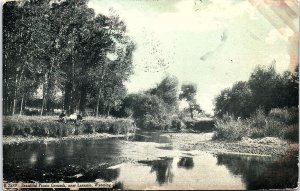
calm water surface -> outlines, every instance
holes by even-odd
[[[4,180],[17,182],[18,181],[31,182],[29,181],[50,182],[56,182],[60,181],[71,182],[88,182],[100,179],[107,181],[118,181],[121,187],[127,189],[187,189],[238,189],[281,188],[294,187],[298,179],[297,172],[297,158],[292,156],[280,159],[273,159],[270,157],[265,157],[225,154],[218,154],[216,155],[199,151],[184,151],[174,150],[167,137],[156,133],[143,133],[130,140],[115,139],[97,140],[73,140],[56,143],[52,142],[47,144],[41,143],[14,145],[4,145]]]

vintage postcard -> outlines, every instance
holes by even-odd
[[[3,13],[2,112],[3,175],[2,190],[87,190],[110,189],[133,190],[229,190],[296,189],[298,184],[299,118],[299,68],[298,61],[299,15],[299,2],[295,0],[18,0],[2,2]]]

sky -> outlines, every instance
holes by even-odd
[[[196,98],[202,109],[208,113],[213,113],[214,99],[223,89],[232,86],[235,82],[247,80],[255,67],[259,65],[267,66],[274,64],[278,72],[290,70],[294,67],[297,54],[298,22],[298,11],[297,2],[293,0],[277,1],[263,0],[90,0],[89,5],[97,13],[109,15],[111,7],[127,25],[128,33],[135,43],[137,47],[133,55],[134,73],[126,84],[129,93],[139,92],[155,86],[167,75],[176,76],[180,83],[195,83],[198,88]]]

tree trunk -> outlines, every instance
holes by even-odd
[[[64,100],[60,100],[62,101],[61,106],[61,110],[64,111],[65,109],[65,104]],[[64,99],[65,95],[65,92],[64,91],[62,93]]]
[[[12,115],[16,114],[15,113],[15,111],[17,100],[15,96],[13,103]]]
[[[100,86],[98,93],[97,101],[96,108],[96,117],[100,116],[99,115],[99,106],[101,95],[101,90],[102,90]]]
[[[107,64],[107,62],[104,62],[104,64],[101,76],[100,78],[99,89],[97,101],[96,113],[96,117],[98,117],[99,113],[99,105],[102,92],[102,84],[106,70]]]
[[[41,115],[42,117],[44,108],[45,99],[44,90],[43,91],[43,96],[42,101],[41,112],[40,116]],[[42,88],[44,89],[44,87]],[[44,86],[44,85],[43,84],[43,86]]]
[[[3,106],[3,111],[6,116],[8,113],[8,104],[9,106],[8,100],[9,102],[8,97],[8,89],[7,70],[6,62],[4,62],[3,65],[3,85],[4,83],[3,90],[3,99],[4,97]]]
[[[75,103],[75,65],[74,60],[73,51],[72,49],[71,58],[72,65],[71,72],[71,90],[70,105],[70,113],[74,113]]]
[[[8,111],[8,100],[7,95],[2,96],[4,97],[3,100],[3,111],[4,115],[7,115]],[[7,89],[4,89],[3,92],[7,92]]]
[[[19,79],[18,78],[18,74],[16,75],[15,86],[14,95],[13,102],[12,115],[14,115],[16,111],[16,107],[18,99],[17,101],[17,95],[20,84],[21,79],[22,81],[23,71],[24,71],[23,67],[22,67]],[[18,68],[17,71],[18,73]]]
[[[13,105],[13,100],[10,101],[10,107],[9,105],[10,110],[9,113],[12,113]]]
[[[46,105],[46,110],[47,112],[51,112],[51,110],[53,106],[52,102],[50,101],[52,100],[46,99],[49,100],[47,104]]]
[[[46,106],[46,89],[47,77],[47,73],[46,71],[44,78],[43,87],[42,88],[43,94],[42,101],[41,114],[40,114],[42,117],[44,109]]]
[[[86,103],[87,99],[86,101],[87,93],[86,87],[84,84],[81,88],[80,98],[79,103],[79,110],[83,115],[85,112]]]
[[[21,116],[23,111],[24,97],[24,95],[21,100],[20,112],[19,115]]]
[[[16,110],[17,100],[17,92],[19,87],[18,74],[16,75],[15,88],[13,102],[12,115],[14,115],[16,111],[14,110]],[[22,46],[19,46],[19,53],[23,52],[22,51]],[[21,37],[22,37],[22,33],[23,34],[21,30],[21,28],[19,28],[19,32]],[[23,66],[22,68],[21,75],[20,79],[21,79],[23,71]],[[22,13],[21,21],[23,22],[23,15]],[[18,67],[16,72],[18,72],[18,68],[19,69]]]
[[[107,111],[107,116],[109,116],[111,108],[109,105]]]
[[[191,116],[191,118],[192,120],[194,116],[193,115],[193,110],[191,105],[190,104],[189,108]]]
[[[24,104],[25,94],[26,91],[23,86],[23,95],[21,101],[20,111],[19,115],[21,116],[23,112],[23,108]],[[24,77],[24,81],[26,81],[26,77]],[[20,76],[20,80],[18,81],[21,81],[22,80]]]
[[[15,83],[14,96],[13,100],[12,115],[16,114],[15,113],[15,112],[17,101],[17,95],[18,81],[18,74],[16,77]]]
[[[27,102],[25,98],[24,101],[24,109],[22,110],[25,110],[27,105]]]
[[[69,82],[68,81],[65,85],[65,89],[64,100],[64,110],[66,110],[68,114],[69,112],[70,114],[70,100],[71,94],[70,96],[71,92],[71,87],[72,89],[71,85],[73,85]]]

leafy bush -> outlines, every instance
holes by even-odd
[[[185,121],[186,127],[190,129],[192,129],[196,131],[212,131],[215,127],[215,121],[213,120],[202,120],[198,121],[192,120],[187,120],[189,121]]]
[[[177,94],[178,90],[178,81],[176,77],[172,76],[167,76],[159,83],[155,87],[143,92],[135,94],[130,94],[124,99],[122,107],[120,110],[121,116],[132,117],[135,121],[138,127],[142,129],[153,130],[161,130],[170,128],[172,125],[172,118],[173,114],[177,111],[177,104],[178,98]]]
[[[173,117],[171,121],[171,128],[178,130],[180,130],[186,128],[186,126],[184,122],[177,116],[173,116]]]
[[[298,110],[294,108],[284,109],[272,109],[268,115],[265,114],[263,110],[259,109],[248,119],[236,119],[233,117],[227,117],[223,119],[218,119],[215,126],[217,130],[214,136],[215,139],[237,140],[241,140],[242,137],[258,138],[263,137],[277,137],[291,141],[298,142],[299,131],[298,126]]]
[[[132,121],[124,119],[120,119],[118,120],[113,123],[112,122],[108,132],[112,134],[126,134],[126,133],[131,131],[132,129],[134,125]],[[132,127],[132,128],[128,128],[128,127]]]
[[[278,120],[283,122],[288,123],[288,121],[290,121],[292,117],[289,112],[288,109],[284,109],[274,108],[273,110],[272,108],[269,114],[269,117],[273,119]]]
[[[154,130],[165,129],[171,126],[171,116],[172,114],[168,109],[165,102],[157,96],[156,95],[152,95],[140,93],[141,94],[132,94],[128,96],[125,100],[126,110],[130,112],[135,120],[139,128],[144,129],[150,130]]]
[[[299,142],[299,128],[298,124],[296,124],[288,126],[286,130],[283,133],[283,135],[284,139],[294,142]]]
[[[213,137],[214,139],[227,140],[232,140],[230,141],[237,140],[241,140],[242,138],[243,137],[249,135],[251,129],[248,125],[248,124],[241,120],[236,120],[232,117],[225,121],[221,120],[216,120],[215,126],[217,130]]]

